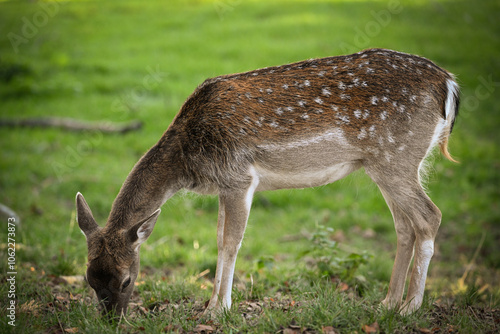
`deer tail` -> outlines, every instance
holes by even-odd
[[[444,116],[447,122],[449,130],[444,135],[441,140],[439,144],[440,149],[443,155],[449,160],[453,162],[458,163],[451,155],[448,150],[448,141],[454,126],[455,120],[458,115],[460,98],[459,93],[459,87],[453,76],[451,78],[447,79],[446,83],[447,89],[447,97],[444,106]]]

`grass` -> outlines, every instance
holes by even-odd
[[[8,297],[0,297],[1,332],[122,332],[201,331],[201,324],[222,332],[293,332],[308,331],[369,332],[370,328],[384,333],[498,332],[499,320],[500,160],[497,152],[500,141],[498,127],[500,60],[498,12],[500,7],[496,1],[406,1],[398,6],[396,1],[192,1],[45,2],[4,1],[0,3],[0,106],[1,118],[71,117],[83,120],[123,122],[138,119],[145,124],[140,132],[106,135],[96,132],[74,133],[53,129],[0,128],[0,202],[16,211],[22,220],[16,229],[16,328],[6,323]],[[237,264],[232,310],[212,321],[197,316],[209,298],[216,259],[215,230],[218,198],[179,194],[166,204],[153,234],[141,251],[142,272],[127,322],[110,325],[98,318],[90,289],[81,282],[61,279],[85,273],[86,243],[74,219],[74,196],[78,190],[84,194],[99,222],[105,222],[112,202],[132,166],[147,149],[157,141],[189,94],[207,77],[317,57],[349,53],[370,47],[385,47],[426,56],[457,75],[462,88],[462,108],[450,144],[450,150],[462,163],[457,165],[436,156],[428,184],[429,193],[444,215],[429,275],[424,305],[415,315],[404,317],[378,307],[386,292],[395,253],[395,236],[391,215],[375,185],[360,171],[334,184],[315,189],[287,190],[257,194]],[[7,227],[1,229],[0,296],[8,294]],[[347,256],[353,253],[366,257],[350,277],[342,275],[342,268],[348,268]],[[311,237],[318,234],[337,242],[334,248],[316,246]],[[327,270],[318,265],[327,255]]]

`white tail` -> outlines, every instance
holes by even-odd
[[[421,306],[428,266],[433,253],[434,241],[441,219],[441,213],[428,197],[420,184],[419,174],[422,162],[435,145],[439,145],[444,155],[451,159],[446,146],[458,111],[459,89],[452,75],[424,58],[388,50],[373,49],[351,55],[312,60],[210,79],[201,84],[184,104],[174,121],[156,145],[151,148],[136,165],[126,180],[115,201],[105,228],[98,228],[81,194],[77,198],[78,221],[87,238],[89,253],[88,280],[109,309],[124,313],[138,271],[139,247],[150,234],[159,213],[157,209],[169,198],[182,188],[203,193],[219,194],[219,211],[217,233],[218,256],[213,293],[207,309],[211,310],[231,306],[231,290],[236,258],[243,236],[255,191],[318,186],[333,182],[362,167],[379,187],[393,215],[398,240],[397,253],[387,296],[383,302],[388,307],[399,307],[406,314]],[[406,277],[414,253],[414,262],[406,300],[402,303]]]

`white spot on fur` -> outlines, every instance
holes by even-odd
[[[305,120],[309,119],[309,115],[306,113],[305,113],[301,115],[301,118]]]
[[[290,87],[286,84],[283,84],[282,87],[283,89],[287,89]]]
[[[330,96],[332,94],[329,89],[328,87],[324,87],[323,89],[322,87],[322,95],[326,96]]]
[[[273,128],[277,128],[279,125],[274,119],[270,124],[269,122],[269,126]]]
[[[318,74],[319,77],[322,77],[328,72],[324,71],[320,71]]]
[[[367,133],[367,132],[365,128],[364,127],[362,128],[361,129],[357,137],[360,140],[364,139],[365,137],[366,139]]]
[[[370,99],[372,105],[377,105],[379,98],[375,96],[372,96]]]
[[[332,110],[334,111],[338,111],[338,109],[339,109],[337,105],[332,104],[331,107]]]
[[[370,138],[374,138],[376,134],[376,127],[375,125],[371,125],[368,131],[369,131],[369,134]]]
[[[338,84],[338,88],[342,90],[345,90],[347,87],[341,80]]]
[[[301,107],[305,107],[306,103],[306,101],[300,100],[296,103]]]
[[[343,100],[349,100],[351,99],[350,95],[346,94],[340,94],[340,98]]]
[[[277,115],[281,116],[283,113],[283,109],[282,107],[278,107],[275,112]]]
[[[305,80],[304,82],[304,86],[309,87],[310,85],[310,81],[309,80]]]
[[[391,162],[392,156],[389,152],[385,151],[387,152],[384,152],[384,156],[387,161],[387,162]]]
[[[388,115],[387,111],[385,109],[380,115],[380,116],[382,120],[386,120]]]
[[[318,104],[323,104],[323,100],[319,97],[317,97],[314,99],[314,103],[315,102]]]
[[[354,113],[355,117],[359,119],[361,118],[362,114],[361,110],[357,109],[354,111]]]
[[[344,114],[337,113],[336,115],[336,119],[337,117],[343,124],[347,124],[350,123],[350,120],[348,116]]]

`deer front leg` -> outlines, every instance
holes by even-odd
[[[206,313],[215,308],[217,305],[220,288],[221,283],[224,264],[223,257],[223,239],[224,235],[225,213],[225,209],[224,202],[219,197],[219,208],[217,230],[217,243],[218,255],[217,260],[216,271],[214,281],[214,285],[212,295],[206,310],[205,313]]]
[[[219,310],[223,308],[229,309],[231,306],[231,292],[237,255],[242,241],[247,222],[255,187],[251,187],[245,191],[234,191],[229,193],[219,194],[219,201],[220,203],[218,229],[218,259],[213,292],[209,304],[205,313],[210,313],[214,310]]]

